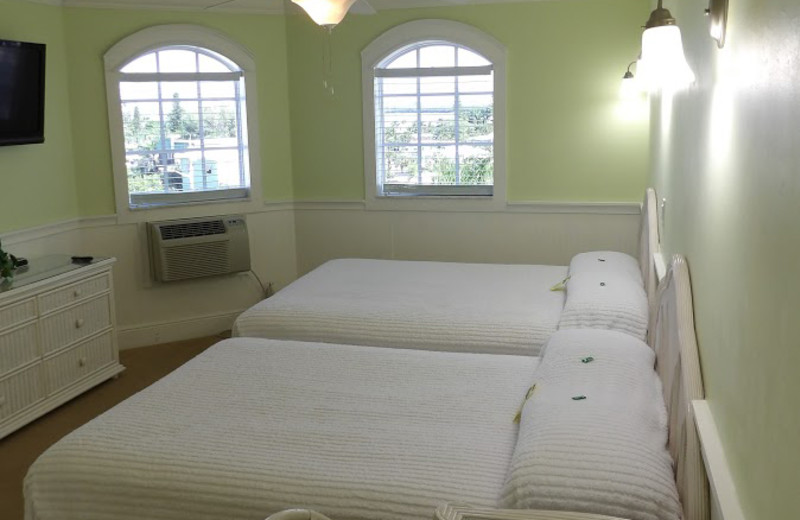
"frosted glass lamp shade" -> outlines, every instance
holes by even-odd
[[[688,86],[695,80],[695,76],[688,64],[684,55],[680,28],[674,24],[647,28],[642,35],[642,45],[641,58],[637,66],[637,74],[639,79],[646,88],[651,91],[660,90],[676,90]]]
[[[292,0],[292,2],[304,9],[314,22],[321,26],[335,26],[343,20],[349,9],[356,0]]]

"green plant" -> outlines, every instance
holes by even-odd
[[[0,278],[4,279],[13,278],[13,272],[16,267],[16,258],[12,255],[2,250],[2,245],[0,242]]]

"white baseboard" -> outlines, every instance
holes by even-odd
[[[712,412],[706,400],[694,400],[692,404],[697,428],[701,443],[703,457],[710,485],[711,503],[711,520],[745,520],[736,489]]]
[[[153,323],[128,327],[118,327],[118,341],[120,350],[160,344],[214,335],[231,329],[233,323],[242,311],[218,315],[194,317],[188,319],[177,321]]]

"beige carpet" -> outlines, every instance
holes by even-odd
[[[17,431],[0,441],[0,517],[4,520],[23,520],[22,482],[28,468],[43,451],[68,433],[169,373],[224,337],[220,335],[211,337],[127,350],[120,352],[121,363],[127,368],[116,380],[112,379],[94,388]]]

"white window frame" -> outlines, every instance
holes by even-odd
[[[364,140],[365,200],[367,209],[451,210],[455,211],[496,210],[506,207],[506,48],[499,41],[472,26],[448,20],[429,19],[408,22],[390,29],[371,42],[362,52],[362,77]],[[489,196],[448,195],[394,196],[380,194],[377,179],[375,121],[375,69],[389,56],[404,48],[427,41],[435,41],[458,45],[477,52],[491,62],[494,70],[494,132],[493,149],[494,155],[493,194]]]
[[[257,84],[255,61],[249,51],[223,34],[200,26],[178,24],[154,26],[137,32],[121,40],[107,51],[104,58],[110,136],[117,216],[119,222],[140,222],[150,220],[199,216],[214,214],[255,212],[262,208],[260,142],[258,129]],[[196,47],[210,50],[222,56],[240,68],[244,76],[247,132],[246,158],[249,162],[250,187],[220,191],[219,197],[208,201],[208,194],[188,193],[179,202],[162,206],[130,207],[121,99],[119,89],[120,82],[125,80],[125,74],[120,71],[125,65],[140,56],[164,47]],[[232,200],[225,195],[242,195],[242,190],[246,190],[246,196]]]

